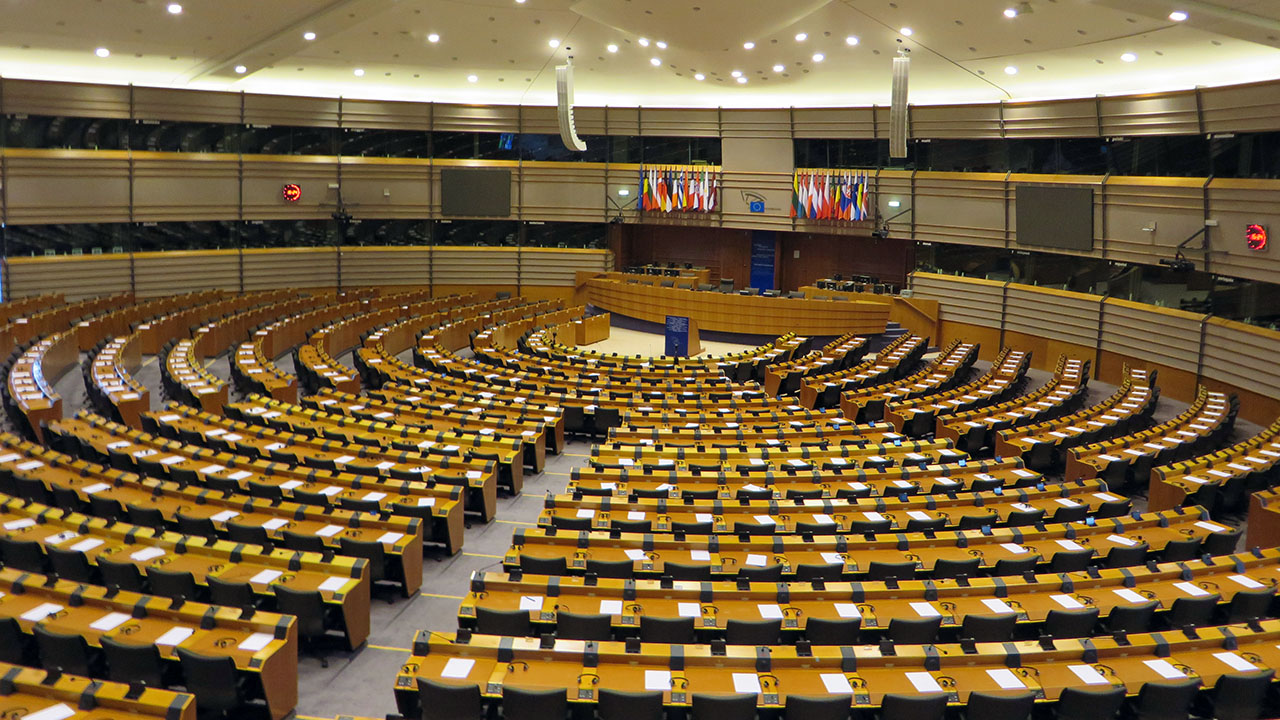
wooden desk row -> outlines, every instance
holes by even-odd
[[[957,383],[965,381],[978,357],[980,345],[953,340],[948,346],[940,351],[936,358],[914,373],[876,384],[865,384],[872,378],[885,370],[883,363],[845,380],[852,380],[856,387],[840,395],[840,410],[850,419],[864,422],[881,420],[887,403],[929,395],[949,388]]]
[[[370,390],[364,397],[366,401],[375,401],[415,411],[415,424],[435,429],[435,418],[442,417],[449,423],[454,423],[461,428],[519,429],[519,435],[526,438],[526,432],[544,436],[546,451],[556,455],[563,452],[565,443],[564,414],[561,407],[526,401],[517,397],[507,401],[488,391],[468,392],[451,391],[429,388],[418,389],[394,384],[388,384],[377,390]],[[321,407],[326,400],[341,402],[353,401],[356,397],[333,392],[323,392],[303,401]],[[526,464],[531,461],[526,447]]]
[[[785,468],[801,471],[820,467],[829,462],[848,469],[902,466],[915,467],[942,464],[957,464],[970,457],[965,453],[949,448],[946,441],[912,441],[880,444],[854,443],[836,445],[818,444],[809,446],[789,447],[779,440],[768,440],[753,447],[742,444],[723,443],[709,447],[700,444],[692,447],[679,447],[639,444],[608,443],[592,446],[591,457],[596,462],[643,468],[649,466],[661,470],[701,465],[705,471],[715,472],[735,468],[743,470]]]
[[[866,351],[867,339],[861,336],[846,334],[835,339],[818,351],[799,357],[793,355],[793,359],[785,362],[771,364],[766,370],[764,387],[766,392],[772,395],[797,393],[802,379],[807,376],[824,374],[845,369],[860,361]]]
[[[258,485],[277,487],[284,498],[304,499],[299,491],[323,495],[326,500],[305,496],[310,502],[341,506],[344,500],[358,501],[353,508],[374,504],[383,514],[392,514],[398,504],[415,508],[411,516],[430,518],[432,539],[454,549],[460,546],[467,482],[484,481],[484,477],[449,476],[446,483],[421,480],[384,479],[374,474],[357,474],[343,470],[332,470],[288,464],[259,455],[269,445],[284,444],[263,428],[255,428],[207,414],[192,416],[180,406],[171,406],[166,423],[181,437],[183,428],[196,444],[129,429],[87,414],[58,426],[61,433],[76,438],[83,457],[91,452],[94,459],[109,461],[112,452],[131,455],[138,462],[160,463],[149,467],[148,473],[168,478],[180,473],[190,481],[246,492]],[[343,443],[335,452],[345,452]]]
[[[89,370],[90,384],[88,388],[91,396],[98,395],[105,403],[109,404],[124,423],[134,427],[140,427],[139,415],[150,409],[150,390],[135,378],[135,374],[142,368],[141,338],[136,332],[112,340],[93,358]]]
[[[931,434],[936,426],[936,418],[946,417],[954,413],[995,404],[1013,395],[1021,385],[1030,366],[1031,353],[1005,349],[1000,354],[989,371],[982,376],[966,384],[931,394],[888,403],[885,410],[885,418],[899,430],[914,435]]]
[[[90,318],[79,321],[75,326],[80,351],[88,351],[104,338],[132,333],[134,324],[164,317],[173,313],[200,307],[227,298],[227,290],[206,290],[140,301],[114,308]]]
[[[887,423],[855,423],[838,414],[809,414],[806,419],[782,419],[773,413],[730,420],[721,419],[732,412],[690,416],[686,413],[664,413],[636,410],[623,414],[622,425],[611,429],[607,440],[619,442],[633,442],[647,441],[657,444],[675,444],[695,442],[759,442],[766,439],[775,439],[788,443],[803,443],[812,441],[843,442],[883,442],[906,438]]]
[[[872,562],[915,563],[919,572],[932,572],[934,563],[942,559],[965,561],[977,557],[984,572],[1001,574],[1000,560],[1024,573],[1042,564],[1047,567],[1057,553],[1084,549],[1065,546],[1057,540],[1070,540],[1078,544],[1085,538],[1103,559],[1112,551],[1135,554],[1132,564],[1144,563],[1148,554],[1161,552],[1169,542],[1204,538],[1211,533],[1230,532],[1231,528],[1211,522],[1202,508],[1181,509],[1094,521],[1031,526],[1027,528],[1003,527],[965,530],[822,536],[818,535],[738,536],[581,532],[518,528],[503,562],[507,569],[519,569],[522,556],[564,560],[570,572],[584,572],[587,560],[632,561],[634,575],[655,577],[664,574],[666,563],[707,567],[713,578],[731,578],[744,569],[780,566],[782,576],[792,576],[799,565],[841,565],[841,575],[855,576],[867,573]]]
[[[59,718],[75,717],[79,720],[141,720],[145,718],[157,718],[165,720],[197,720],[196,707],[193,695],[146,687],[135,696],[131,687],[122,683],[107,682],[4,663],[0,663],[0,717]]]
[[[418,711],[418,677],[448,684],[477,685],[483,697],[499,700],[505,686],[535,689],[563,689],[571,705],[591,707],[603,689],[635,692],[642,689],[661,693],[664,706],[687,709],[697,694],[724,695],[742,691],[756,696],[759,709],[783,709],[788,696],[844,697],[852,708],[870,709],[880,705],[889,694],[945,693],[949,705],[962,706],[974,692],[1002,694],[1030,692],[1042,706],[1056,701],[1067,688],[1121,688],[1126,695],[1136,695],[1144,684],[1197,677],[1207,689],[1224,676],[1238,674],[1259,675],[1269,682],[1280,663],[1280,621],[1267,621],[1170,633],[1135,634],[1119,638],[1069,639],[1047,642],[979,643],[971,647],[959,645],[899,645],[889,655],[876,645],[791,647],[778,645],[763,653],[753,646],[728,646],[722,653],[711,646],[556,640],[544,648],[538,638],[511,638],[418,631],[412,656],[403,665],[394,685],[400,713],[414,717]]]
[[[388,569],[387,576],[403,578],[407,594],[417,590],[422,574],[423,520],[405,515],[381,516],[333,507],[319,507],[212,489],[199,484],[142,475],[139,467],[116,468],[63,454],[6,434],[0,436],[0,448],[9,477],[0,477],[0,492],[41,502],[45,494],[66,510],[85,512],[120,521],[158,512],[168,529],[181,530],[184,519],[208,520],[217,535],[231,540],[232,527],[260,533],[271,542],[287,546],[286,532],[317,537],[330,554],[340,554],[342,539],[382,544]],[[121,452],[114,457],[134,459],[134,455]]]
[[[79,355],[75,333],[68,330],[41,339],[25,351],[12,366],[6,380],[8,396],[29,426],[24,431],[39,440],[43,437],[42,424],[60,419],[63,413],[63,399],[54,387],[55,383],[78,363]]]
[[[976,451],[993,445],[995,431],[1018,427],[1060,416],[1083,401],[1088,387],[1090,361],[1071,358],[1060,354],[1053,376],[1041,387],[1027,394],[987,407],[963,411],[938,418],[935,430],[935,437],[962,443],[967,450]]]
[[[76,323],[113,309],[127,306],[134,302],[134,296],[130,293],[120,293],[115,295],[95,297],[68,304],[52,306],[29,315],[11,318],[9,322],[9,338],[15,346],[25,345],[33,340],[71,329]]]
[[[1230,484],[1239,484],[1242,493],[1270,488],[1280,456],[1280,419],[1258,434],[1228,447],[1190,459],[1152,468],[1150,477],[1148,502],[1151,509],[1166,509],[1180,505],[1206,488],[1217,489]]]
[[[910,372],[928,350],[929,338],[912,335],[902,335],[883,349],[874,357],[845,369],[804,378],[799,392],[798,403],[807,408],[838,408],[841,394],[846,391],[890,381],[903,376]]]
[[[273,584],[287,584],[291,589],[318,592],[327,606],[332,607],[340,619],[338,627],[351,648],[359,647],[369,634],[370,577],[366,559],[338,556],[324,559],[321,554],[275,549],[269,552],[259,546],[178,534],[82,514],[6,496],[0,496],[0,536],[12,542],[32,542],[31,548],[45,554],[50,546],[81,554],[92,569],[104,561],[134,566],[145,579],[153,569],[173,573],[190,572],[199,590],[207,587],[209,578],[249,584],[254,594],[268,601],[273,598]],[[48,564],[47,558],[39,567],[18,568],[43,573]]]
[[[254,308],[270,305],[296,296],[297,292],[287,289],[251,292],[228,297],[200,306],[177,311],[146,321],[136,326],[135,330],[141,337],[143,354],[158,355],[165,344],[172,338],[187,336],[192,326],[208,323],[212,318],[236,314]]]
[[[246,618],[242,609],[189,602],[175,608],[167,598],[89,585],[9,567],[0,569],[0,618],[13,620],[28,638],[36,625],[48,631],[82,637],[91,649],[101,649],[103,638],[131,645],[153,645],[164,662],[176,665],[178,647],[208,657],[231,658],[240,674],[246,678],[251,697],[265,700],[274,720],[288,716],[297,704],[297,626],[293,616],[257,611]]]

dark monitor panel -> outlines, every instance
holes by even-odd
[[[509,217],[511,213],[511,172],[505,169],[467,169],[443,169],[441,175],[442,197],[442,215],[449,216]]]
[[[1061,186],[1017,185],[1015,191],[1015,205],[1018,245],[1035,245],[1081,251],[1093,250],[1094,227],[1093,212],[1093,189],[1089,187]]]

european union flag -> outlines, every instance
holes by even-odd
[[[749,204],[749,212],[752,213],[761,213],[761,214],[765,212],[765,205],[764,201],[751,201]]]

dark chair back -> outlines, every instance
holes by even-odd
[[[556,630],[556,637],[564,639],[606,641],[612,638],[611,616],[606,614],[582,614],[559,610],[556,614],[557,621]]]
[[[1148,681],[1143,684],[1134,705],[1135,717],[1139,720],[1180,720],[1190,717],[1191,705],[1196,696],[1201,685],[1200,678],[1189,678],[1182,680]]]
[[[42,624],[32,626],[41,665],[49,671],[59,670],[66,673],[86,677],[101,677],[101,672],[94,666],[98,664],[91,658],[89,646],[83,636],[78,634],[65,634],[47,630]]]
[[[525,689],[504,685],[502,689],[502,706],[505,720],[563,720],[567,710],[567,699],[566,692],[563,688],[543,689]]]
[[[1030,692],[1013,695],[996,695],[978,691],[970,692],[966,705],[966,717],[975,720],[982,720],[998,718],[1002,720],[1027,720],[1030,716],[1034,707],[1035,694]]]
[[[1115,717],[1124,701],[1126,692],[1124,687],[1116,687],[1109,684],[1105,687],[1066,687],[1060,695],[1056,709],[1056,720],[1110,720]]]
[[[1055,639],[1091,637],[1099,616],[1099,610],[1095,606],[1077,609],[1054,609],[1049,611],[1044,626],[1044,635]]]
[[[964,617],[959,634],[961,639],[977,642],[1005,642],[1011,640],[1016,626],[1017,615],[1013,613],[1003,613],[995,615],[989,615],[969,614]]]
[[[853,645],[858,644],[861,618],[827,618],[811,617],[806,620],[805,635],[809,642],[815,645]]]
[[[93,583],[95,578],[95,574],[84,553],[78,551],[50,546],[46,546],[45,550],[47,554],[53,572],[60,578],[76,582]]]
[[[895,617],[890,620],[888,632],[888,637],[896,644],[928,644],[937,642],[937,634],[941,626],[941,616],[921,618],[911,618]]]
[[[757,695],[753,693],[741,693],[726,695],[711,695],[694,693],[692,699],[692,720],[752,720],[756,717]]]
[[[170,571],[157,568],[150,568],[147,573],[151,594],[166,597],[173,599],[182,598],[186,600],[196,600],[198,595],[197,587],[192,573],[188,571]]]
[[[476,620],[477,632],[482,634],[512,636],[533,636],[533,629],[528,610],[498,610],[482,607],[476,607]]]
[[[663,693],[654,691],[644,692],[630,692],[607,689],[600,689],[597,703],[600,720],[664,720]]]
[[[210,602],[215,605],[237,608],[244,608],[253,607],[257,602],[251,585],[246,582],[235,582],[225,581],[215,577],[207,577],[209,588]]]
[[[451,685],[419,677],[417,683],[422,720],[476,720],[483,716],[483,703],[479,688],[477,684]]]
[[[109,587],[115,587],[122,590],[141,593],[145,591],[145,579],[134,563],[130,562],[116,562],[100,557],[97,560],[97,566],[102,578],[102,585]]]
[[[1275,670],[1269,669],[1259,672],[1226,674],[1219,677],[1212,692],[1212,717],[1216,720],[1253,720],[1261,716],[1265,698],[1275,675]]]
[[[523,572],[536,575],[566,575],[568,571],[565,557],[543,558],[520,554],[520,567]]]
[[[944,693],[935,693],[915,695],[903,695],[890,693],[884,696],[882,704],[881,720],[939,720],[944,717],[948,696]]]
[[[375,541],[360,541],[344,537],[339,537],[339,554],[351,557],[366,558],[369,562],[370,578],[372,582],[382,581],[385,577],[386,556],[382,543]]]
[[[153,644],[136,645],[122,643],[114,638],[104,635],[99,638],[107,665],[106,677],[110,680],[122,683],[141,683],[150,687],[161,688],[166,686],[164,661],[161,657],[157,646]]]
[[[850,717],[852,696],[843,694],[815,697],[787,694],[784,713],[786,718],[796,718],[804,720],[846,720]]]
[[[230,656],[210,657],[179,647],[175,649],[179,659],[187,691],[194,695],[198,706],[202,711],[216,714],[227,713],[240,708],[243,703],[244,694],[237,673],[235,662]]]
[[[726,639],[728,644],[739,645],[779,645],[781,633],[781,620],[777,619],[746,620],[742,619],[728,619],[726,629]]]
[[[689,644],[695,642],[695,619],[691,617],[670,618],[642,616],[640,620],[640,637],[643,642],[652,642],[676,644]]]
[[[606,561],[587,559],[585,573],[590,574],[594,573],[601,578],[625,579],[633,577],[633,560]]]

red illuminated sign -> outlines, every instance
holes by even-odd
[[[301,187],[297,184],[290,183],[283,186],[282,191],[282,195],[285,201],[292,203],[297,202],[301,199],[302,193]]]
[[[1268,232],[1265,226],[1257,224],[1249,224],[1246,229],[1246,244],[1249,249],[1255,251],[1261,251],[1266,249],[1268,244]]]

